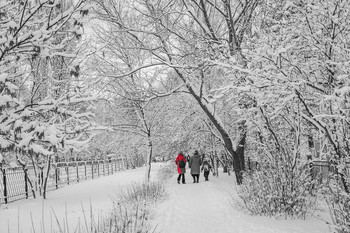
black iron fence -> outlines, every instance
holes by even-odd
[[[321,160],[314,160],[309,162],[305,165],[308,168],[313,179],[317,180],[320,182],[328,182],[331,180],[338,179],[340,175],[344,178],[347,183],[350,184],[350,164],[349,162],[343,165],[344,166],[342,169],[341,174],[338,170],[339,167],[336,162]],[[250,171],[259,171],[261,168],[258,162],[254,161],[248,160],[247,165],[247,170]]]
[[[54,190],[69,184],[78,183],[85,180],[98,178],[98,177],[112,174],[119,171],[126,169],[126,164],[124,158],[115,159],[106,161],[103,160],[95,161],[60,162],[51,164],[50,173],[48,177],[46,190],[49,191]],[[34,195],[33,192],[37,195],[41,195],[45,169],[34,170],[34,167],[30,166],[24,169],[21,167],[9,168],[1,169],[0,174],[0,204],[6,203],[30,197]]]
[[[323,161],[319,160],[321,161],[314,161],[310,162],[310,166],[313,177],[321,181],[328,181],[331,179],[336,178],[339,174],[338,170],[338,166],[336,163],[329,161]],[[345,164],[344,172],[343,172],[346,177],[344,178],[349,179],[350,177],[350,163],[346,163],[348,164]],[[350,182],[350,180],[347,180],[347,182]]]

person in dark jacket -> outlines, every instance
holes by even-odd
[[[179,153],[175,161],[179,175],[178,176],[177,181],[180,185],[180,180],[182,176],[182,183],[185,184],[185,179],[186,167],[185,169],[186,164],[186,160],[182,153]]]
[[[205,171],[204,172],[205,181],[209,181],[208,176],[209,178],[209,174],[210,172],[212,167],[211,166],[207,160],[206,159],[203,163],[201,170],[201,171]]]
[[[191,174],[193,178],[193,183],[199,183],[200,165],[201,167],[202,161],[201,156],[199,154],[197,150],[195,150],[194,154],[191,159],[189,163],[189,166],[191,170]]]

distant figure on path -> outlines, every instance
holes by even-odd
[[[182,153],[179,153],[175,161],[176,165],[177,165],[177,169],[179,174],[177,180],[178,184],[180,184],[180,180],[182,176],[182,183],[185,184],[185,179],[186,167],[185,169],[186,164],[186,160],[184,156],[183,157]]]
[[[209,179],[208,179],[211,168],[212,168],[208,161],[209,160],[205,160],[203,163],[203,165],[201,169],[201,171],[205,171],[204,172],[205,181],[209,181]]]
[[[191,159],[189,163],[189,167],[191,168],[191,174],[193,178],[193,183],[199,183],[200,166],[202,165],[202,161],[201,157],[198,152],[198,150],[195,150],[194,154]]]
[[[190,163],[190,155],[185,156],[187,157],[187,163]]]

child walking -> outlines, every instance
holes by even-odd
[[[203,163],[203,167],[202,165],[201,171],[205,171],[204,172],[205,181],[209,181],[209,179],[208,179],[211,168],[211,166],[207,160],[206,159]]]

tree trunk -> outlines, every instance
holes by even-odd
[[[148,183],[149,183],[150,179],[151,165],[152,157],[152,153],[153,149],[152,146],[152,142],[150,134],[148,134],[148,153],[146,163],[145,178],[145,182]]]
[[[237,182],[238,184],[242,184],[243,179],[242,174],[243,176],[242,171],[246,170],[245,169],[245,160],[244,153],[246,138],[246,128],[245,121],[241,121],[243,122],[240,122],[239,130],[240,134],[240,139],[236,150],[238,163],[239,163],[239,168],[241,169],[239,173],[236,172],[236,170],[235,168]]]
[[[26,167],[22,167],[23,170],[26,175],[27,178],[25,182],[28,182],[30,186],[31,191],[33,195],[33,198],[36,198],[36,195],[34,187],[32,182],[28,175],[28,169]]]
[[[43,181],[43,198],[46,199],[46,195],[47,181],[48,179],[51,166],[51,156],[48,157],[47,168],[44,180]],[[43,180],[43,177],[42,178]]]
[[[28,178],[24,181],[27,182],[28,182],[30,186],[32,194],[33,194],[33,198],[36,198],[36,195],[35,190],[33,184],[28,175],[28,172],[27,165],[23,163],[19,160],[16,161],[22,166],[22,168],[23,172],[27,175],[24,176]]]
[[[236,180],[238,184],[242,184],[242,180],[241,175],[237,177],[237,174],[241,174],[243,170],[243,167],[242,167],[236,152],[233,148],[233,144],[231,139],[228,133],[221,123],[220,122],[217,116],[208,108],[207,104],[204,103],[204,99],[203,99],[198,95],[196,94],[194,90],[190,85],[186,83],[186,79],[185,78],[179,70],[175,69],[176,72],[179,76],[183,82],[187,84],[186,86],[191,95],[195,98],[199,105],[208,117],[220,134],[223,141],[225,147],[233,159],[235,171],[236,173]]]
[[[216,177],[219,177],[218,166],[219,168],[219,159],[216,153],[215,154],[215,160],[216,160],[214,168],[215,168]]]
[[[241,172],[237,173],[236,174],[237,183],[240,184],[242,184],[243,179],[242,174],[243,176],[242,171],[245,170],[245,166],[244,151],[245,144],[246,138],[246,133],[243,133],[243,134],[238,145],[237,150],[237,155],[238,159],[239,167],[242,168]],[[236,173],[236,168],[235,171]]]

